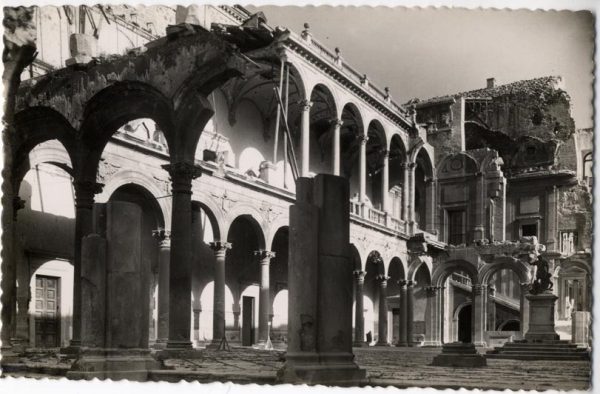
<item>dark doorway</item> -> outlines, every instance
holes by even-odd
[[[520,321],[516,320],[509,320],[502,326],[501,331],[520,331]]]
[[[242,309],[243,309],[242,326],[242,346],[252,346],[254,343],[255,330],[254,323],[254,297],[243,296],[243,300]]]
[[[59,307],[60,303],[59,292],[59,278],[46,276],[36,275],[35,282],[35,347],[50,348],[59,347],[60,333]]]
[[[465,305],[460,311],[458,315],[458,341],[465,343],[471,343],[472,339],[472,305]]]

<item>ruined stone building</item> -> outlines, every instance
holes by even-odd
[[[592,130],[577,130],[570,114],[570,100],[559,76],[496,85],[492,78],[483,89],[400,104],[392,100],[392,92],[370,83],[367,70],[356,70],[344,59],[342,50],[326,48],[306,25],[302,33],[268,25],[262,13],[252,15],[242,7],[193,6],[188,9],[68,6],[35,8],[32,20],[38,53],[35,60],[18,62],[22,46],[10,47],[5,83],[14,85],[14,106],[7,111],[2,226],[2,347],[118,346],[188,348],[218,343],[225,335],[230,345],[261,345],[270,337],[276,347],[285,347],[288,336],[288,270],[289,206],[295,202],[295,179],[325,173],[346,177],[350,184],[350,230],[353,276],[354,345],[436,346],[457,340],[490,346],[523,336],[528,326],[528,305],[524,295],[531,278],[530,255],[543,255],[551,264],[557,304],[556,327],[562,337],[586,344],[591,307],[591,238]],[[108,264],[110,276],[138,275],[137,287],[100,283],[91,264],[82,264],[82,251],[90,259],[97,258],[81,239],[95,233],[137,257],[135,266]],[[104,300],[124,319],[111,323],[130,337],[102,339]],[[126,211],[119,211],[117,202],[128,202]]]

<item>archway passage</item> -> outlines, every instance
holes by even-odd
[[[310,110],[310,150],[309,169],[311,173],[333,173],[333,167],[334,121],[337,117],[335,101],[330,90],[322,84],[318,84],[314,88],[311,94],[310,100],[312,104]]]
[[[367,175],[366,184],[366,192],[372,206],[376,209],[383,210],[383,200],[382,187],[385,156],[388,154],[387,149],[387,143],[384,128],[378,121],[374,120],[369,124],[367,136],[368,135],[366,151],[367,158],[366,163],[366,171]]]
[[[287,342],[288,290],[288,260],[289,228],[286,226],[278,229],[273,239],[271,250],[275,253],[275,257],[271,259],[270,268],[270,286],[272,305],[270,315],[271,324],[270,325],[270,334],[271,339],[275,345],[282,342]]]
[[[414,208],[415,220],[418,224],[418,228],[425,230],[434,228],[432,221],[433,219],[432,205],[434,196],[433,183],[433,164],[430,157],[425,149],[421,148],[418,153],[416,159],[416,164],[414,178]]]
[[[470,304],[461,308],[458,314],[458,341],[465,343],[472,343],[472,307]]]
[[[236,337],[241,339],[241,345],[250,346],[257,342],[258,338],[259,308],[259,285],[261,281],[261,266],[255,252],[265,248],[264,237],[260,226],[251,215],[243,215],[236,218],[232,223],[228,232],[227,241],[232,244],[232,248],[228,252],[226,256],[226,284],[231,288],[234,295],[234,310],[240,310],[239,323],[234,321],[234,327],[226,327],[226,334],[228,338]]]
[[[360,146],[360,137],[364,135],[364,131],[363,120],[358,107],[351,103],[347,103],[343,108],[341,115],[341,119],[343,123],[340,132],[340,148],[341,152],[340,175],[345,177],[349,180],[350,186],[350,195],[353,197],[358,196],[360,186],[360,182],[359,178],[360,174],[359,164]]]
[[[399,135],[394,135],[391,141],[389,155],[389,187],[387,191],[389,196],[389,202],[388,211],[395,219],[404,219],[406,216],[406,208],[404,208],[405,201],[404,200],[406,184],[405,173],[405,167],[407,158],[406,154],[406,150],[403,142]]]

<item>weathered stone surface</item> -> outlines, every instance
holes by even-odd
[[[592,317],[590,312],[581,311],[577,311],[572,313],[572,337],[571,342],[579,346],[588,347],[590,346],[590,335],[591,317]]]
[[[443,344],[442,353],[433,358],[432,365],[434,366],[457,367],[482,367],[487,365],[485,357],[479,354],[474,344],[457,342],[453,343]]]
[[[106,287],[106,262],[107,244],[106,240],[97,234],[92,234],[82,239],[82,271],[81,290],[82,294],[81,329],[81,342],[83,347],[105,347],[105,337]]]
[[[78,33],[70,35],[69,46],[71,58],[66,60],[66,64],[67,66],[75,64],[84,64],[90,62],[95,55],[96,57],[97,47],[97,39],[93,36],[85,34],[76,34]]]
[[[526,297],[529,301],[529,310],[530,314],[529,323],[529,329],[525,335],[525,339],[532,342],[546,340],[558,340],[559,337],[555,330],[554,314],[555,308],[555,302],[559,298],[552,293],[548,292],[535,295],[531,294],[526,295]]]

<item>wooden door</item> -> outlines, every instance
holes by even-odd
[[[35,309],[34,313],[35,327],[35,346],[45,348],[58,347],[60,342],[59,297],[59,278],[46,276],[36,275],[35,282]]]

